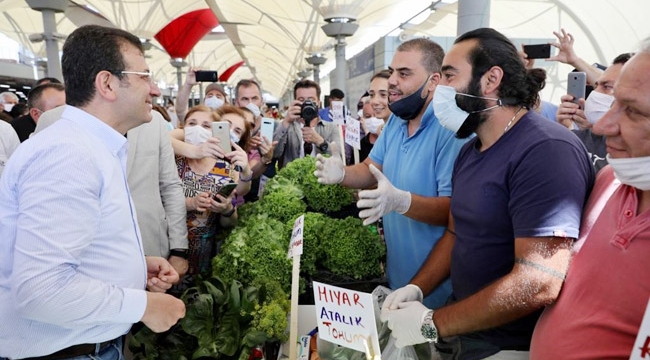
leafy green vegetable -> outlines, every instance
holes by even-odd
[[[351,190],[337,184],[329,185],[319,184],[316,177],[313,174],[316,169],[315,164],[315,157],[307,156],[302,158],[293,160],[277,173],[274,179],[276,184],[271,184],[271,192],[277,184],[287,184],[287,179],[291,184],[296,184],[302,191],[309,207],[317,211],[331,212],[338,211],[345,206],[352,204],[355,201]]]
[[[204,280],[197,280],[196,286],[188,289],[181,298],[186,303],[186,316],[180,321],[180,325],[163,334],[155,334],[146,327],[135,334],[129,345],[135,359],[163,359],[167,360],[208,358],[228,360],[247,359],[252,349],[268,341],[286,341],[287,335],[279,329],[287,329],[287,310],[281,307],[288,298],[278,287],[272,293],[264,287],[243,286],[239,281],[232,281],[228,285],[219,278],[213,277]],[[280,315],[279,311],[284,311],[284,319]]]
[[[284,239],[285,231],[284,224],[277,220],[270,218],[266,215],[255,215],[254,218],[248,219],[245,226],[237,226],[226,239],[222,247],[222,252],[212,260],[213,275],[228,281],[236,280],[246,284],[256,285],[272,282],[278,282],[286,293],[290,293],[291,271],[291,260],[287,259],[288,241]]]
[[[363,225],[361,219],[350,217],[344,219],[331,219],[328,226],[324,228],[324,234],[321,247],[325,254],[323,265],[333,273],[352,277],[356,279],[361,279],[380,275],[382,271],[380,260],[385,254],[385,247],[379,236]]]

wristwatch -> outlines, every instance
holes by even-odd
[[[187,259],[189,254],[189,250],[187,249],[171,249],[169,255],[172,256],[181,257],[179,258]]]
[[[317,146],[320,151],[322,152],[326,152],[328,150],[329,146],[330,145],[326,142],[328,141],[323,141],[323,143],[322,143]]]
[[[434,311],[430,309],[425,316],[420,330],[423,337],[429,342],[437,343],[439,338],[438,335],[438,331],[433,321],[433,317]]]

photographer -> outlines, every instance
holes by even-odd
[[[289,108],[285,117],[282,121],[280,126],[276,127],[273,140],[278,142],[275,148],[273,157],[279,159],[278,167],[282,168],[291,161],[306,155],[331,154],[329,147],[330,142],[343,143],[340,134],[336,125],[321,120],[318,116],[318,111],[320,104],[320,88],[318,84],[310,80],[302,80],[294,85],[294,100]]]

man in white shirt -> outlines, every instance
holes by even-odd
[[[9,158],[20,143],[19,139],[15,131],[12,126],[8,123],[4,121],[0,121],[0,177],[4,169],[6,163]]]
[[[145,257],[135,211],[127,183],[126,159],[128,146],[125,135],[128,130],[151,120],[152,98],[161,94],[152,79],[138,38],[122,30],[91,25],[80,27],[69,35],[63,47],[62,70],[66,85],[66,109],[56,123],[17,149],[0,180],[0,304],[0,316],[4,325],[0,327],[0,358],[68,359],[83,356],[105,360],[122,360],[122,338],[134,323],[140,321],[155,332],[166,331],[185,315],[185,307],[182,301],[164,293],[178,278],[178,274],[164,258]]]

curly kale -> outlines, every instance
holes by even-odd
[[[258,215],[253,219],[248,219],[245,226],[237,226],[225,240],[221,253],[212,260],[213,276],[218,276],[226,281],[237,280],[245,284],[262,284],[272,281],[277,281],[282,285],[285,292],[289,293],[291,284],[291,262],[287,257],[288,247],[284,238],[285,230],[283,223],[263,215]]]
[[[307,203],[309,207],[317,211],[330,212],[338,211],[345,206],[352,204],[355,201],[351,190],[344,187],[338,184],[328,185],[319,184],[316,177],[313,174],[316,169],[315,164],[316,161],[314,157],[308,156],[303,158],[293,160],[285,167],[278,172],[275,178],[286,179],[299,186],[304,194]]]
[[[385,246],[378,235],[374,233],[367,227],[363,226],[361,219],[350,217],[341,220],[332,219],[328,222],[328,226],[324,227],[324,234],[320,245],[325,255],[323,265],[334,274],[344,275],[359,279],[367,278],[382,275],[381,260],[385,253]]]
[[[330,219],[321,213],[308,212],[305,213],[303,237],[303,252],[301,256],[301,273],[308,275],[313,275],[316,271],[319,263],[323,257],[323,252],[320,245],[322,239],[324,228],[327,226]],[[294,221],[292,220],[287,222],[287,235],[290,240],[292,228],[293,230]]]
[[[306,211],[306,204],[301,199],[290,193],[286,193],[280,190],[264,195],[261,204],[262,213],[267,214],[271,217],[280,221],[283,222],[294,220]]]

